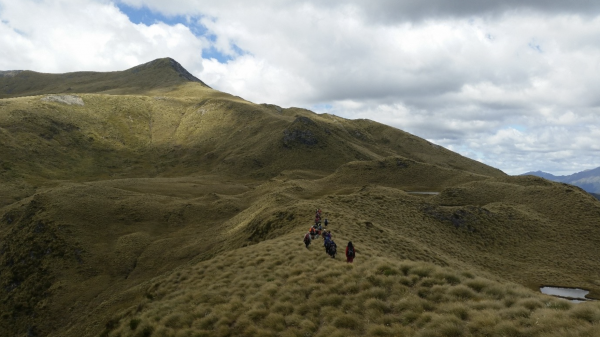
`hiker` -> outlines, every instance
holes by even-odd
[[[328,250],[328,254],[333,258],[335,258],[336,253],[337,249],[337,247],[336,243],[332,240],[330,240],[329,248]]]
[[[356,251],[351,241],[349,241],[347,246],[346,249],[345,254],[347,259],[347,263],[352,263],[355,256]]]
[[[307,250],[311,242],[311,236],[309,232],[308,231],[304,237],[304,242],[306,246]]]
[[[314,226],[310,228],[309,232],[311,239],[311,240],[314,239],[315,235],[316,237],[316,231]]]
[[[323,232],[324,244],[325,245],[332,240],[332,236],[330,231],[328,230],[326,230]]]
[[[328,219],[326,218],[325,217],[324,222],[325,227],[329,226],[328,225]]]
[[[331,237],[325,236],[324,234],[323,239],[324,237],[324,242],[323,246],[325,247],[325,251],[328,255],[329,253],[329,248],[331,241]]]

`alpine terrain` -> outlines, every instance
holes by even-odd
[[[512,176],[403,131],[368,120],[351,120],[301,109],[254,103],[210,88],[169,57],[119,72],[48,74],[26,71],[0,71],[0,336],[564,336],[600,336],[600,302],[600,267],[600,202],[580,188],[532,176]],[[326,255],[321,232],[306,248],[303,238],[314,223],[317,208],[337,248],[337,254]],[[541,285],[588,289],[585,303],[576,303],[539,293]],[[357,254],[352,263],[346,262],[345,249],[350,240]]]

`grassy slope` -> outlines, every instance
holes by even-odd
[[[257,105],[194,83],[181,85],[167,96],[114,95],[82,94],[84,106],[42,101],[39,96],[5,99],[0,102],[0,166],[0,180],[6,183],[0,205],[8,204],[29,194],[45,180],[68,179],[75,180],[186,175],[196,172],[226,172],[238,176],[250,176],[261,179],[272,177],[285,170],[298,169],[319,170],[329,174],[345,163],[356,160],[380,159],[390,156],[399,156],[444,167],[459,169],[485,175],[502,176],[502,172],[456,154],[399,130],[370,121],[351,121],[328,115],[317,115],[309,111],[294,108],[288,109]]]
[[[600,204],[578,189],[538,179],[507,177],[501,172],[451,152],[405,132],[366,120],[352,121],[295,108],[285,109],[270,105],[257,105],[194,83],[182,81],[169,59],[150,63],[160,78],[172,78],[176,86],[149,81],[112,78],[111,94],[81,93],[85,106],[42,101],[40,96],[0,99],[0,262],[6,267],[0,275],[2,289],[0,332],[13,335],[92,336],[103,332],[112,335],[186,335],[193,330],[201,335],[236,334],[324,334],[453,336],[490,334],[552,336],[564,329],[594,335],[600,313],[594,304],[574,307],[508,283],[517,282],[532,289],[545,284],[585,287],[600,297],[596,227]],[[307,229],[316,207],[324,208],[339,246],[351,239],[361,251],[354,268],[326,257],[316,243],[307,253],[299,239]],[[96,92],[105,90],[81,74],[80,92]],[[438,197],[406,195],[407,190],[443,191]],[[51,81],[34,90],[57,92]]]
[[[543,297],[514,284],[493,281],[451,268],[445,268],[422,262],[400,261],[369,252],[359,253],[354,265],[327,258],[318,245],[305,249],[295,236],[287,236],[219,256],[210,261],[200,263],[149,283],[145,297],[140,296],[133,306],[115,314],[103,334],[109,336],[397,336],[591,336],[599,333],[600,308],[598,304],[573,305],[567,301]]]

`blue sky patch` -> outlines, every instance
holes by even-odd
[[[505,128],[511,128],[517,130],[521,132],[525,132],[527,129],[527,127],[523,125],[510,125]]]
[[[181,24],[189,28],[192,33],[196,36],[205,38],[213,44],[217,39],[216,35],[210,33],[206,27],[198,21],[203,16],[185,16],[181,15],[171,16],[166,16],[158,12],[156,12],[144,6],[139,8],[132,7],[121,3],[115,4],[123,14],[128,16],[129,20],[133,23],[138,24],[143,24],[148,26],[160,22],[171,25]],[[234,56],[224,54],[213,46],[202,49],[202,57],[205,59],[215,59],[221,63],[226,63],[234,59]],[[243,55],[247,53],[236,45],[231,46],[237,55]]]
[[[322,113],[328,112],[329,111],[333,109],[333,104],[323,103],[321,104],[315,104],[310,107],[310,110],[315,111]]]
[[[543,53],[543,50],[542,50],[540,45],[533,42],[530,42],[528,45],[530,48],[538,52],[539,53]]]

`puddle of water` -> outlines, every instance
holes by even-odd
[[[579,300],[573,299],[568,301],[571,301],[569,302],[576,303],[581,303],[590,301],[588,300]]]
[[[583,289],[571,288],[550,287],[540,287],[540,291],[545,294],[570,299],[573,303],[578,303],[590,300],[585,297],[589,292],[589,291]]]

